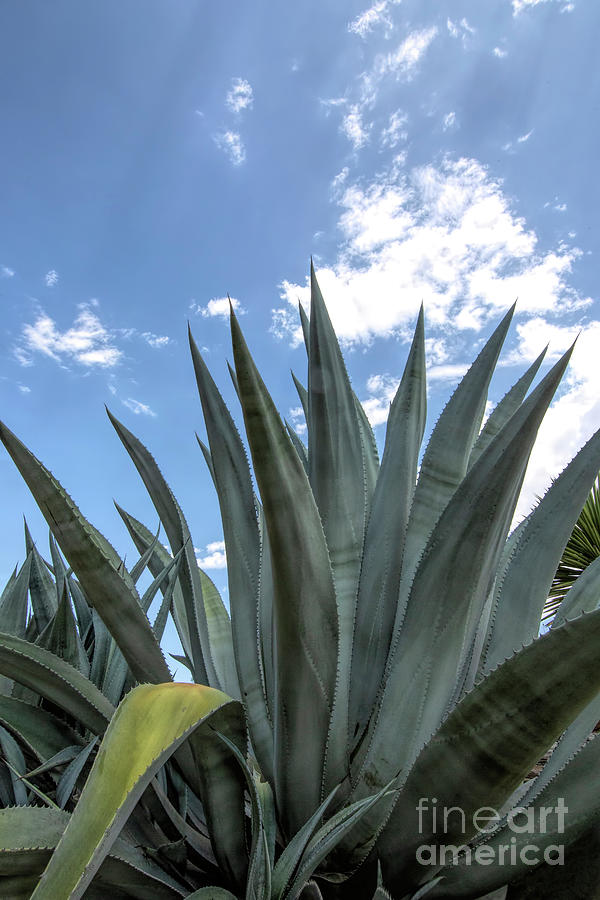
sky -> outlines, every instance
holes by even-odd
[[[226,573],[217,501],[193,432],[204,434],[186,336],[187,321],[222,392],[240,420],[226,364],[231,358],[225,299],[231,296],[250,348],[282,414],[303,434],[304,425],[289,370],[305,381],[306,361],[298,327],[297,302],[309,303],[307,279],[311,254],[332,319],[342,342],[352,383],[383,443],[388,405],[401,376],[418,308],[424,302],[429,370],[428,402],[430,428],[463,373],[508,307],[518,299],[514,322],[490,391],[490,405],[496,403],[547,343],[549,364],[579,335],[571,366],[540,431],[519,506],[522,516],[600,424],[597,357],[600,350],[600,298],[598,282],[600,78],[597,61],[600,6],[592,0],[376,0],[216,3],[187,0],[104,0],[100,5],[69,0],[21,0],[0,5],[0,417],[56,475],[83,511],[132,565],[137,555],[114,508],[113,499],[155,531],[158,521],[144,488],[103,411],[105,403],[154,454],[188,519],[199,559],[227,598]],[[47,528],[6,452],[0,458],[3,509],[0,518],[0,579],[5,580],[23,554],[23,514],[40,549],[47,556]],[[172,629],[164,646],[177,651]]]

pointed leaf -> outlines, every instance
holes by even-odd
[[[185,603],[186,614],[190,622],[189,636],[191,644],[191,652],[197,681],[218,687],[218,679],[210,653],[210,647],[197,564],[188,527],[182,512],[155,461],[143,444],[107,409],[107,414],[120,439],[137,469],[144,483],[159,516],[174,554],[184,547],[184,558],[180,575],[180,582]]]
[[[120,561],[115,551],[102,535],[88,523],[55,478],[5,426],[0,423],[0,437],[28,486],[75,572],[86,595],[93,602],[127,659],[134,676],[139,680],[157,682],[170,680],[170,673],[149,624],[140,607],[135,587],[130,578],[119,574]]]
[[[365,542],[357,605],[352,662],[352,673],[350,693],[350,723],[361,731],[371,713],[381,684],[397,607],[404,539],[416,479],[418,459],[426,417],[425,357],[423,313],[421,309],[403,376],[391,406],[387,427],[385,449],[373,499]]]
[[[306,474],[248,351],[236,319],[232,313],[231,324],[235,362],[246,429],[256,476],[261,495],[268,532],[273,572],[275,649],[278,685],[275,721],[275,791],[287,835],[295,833],[319,804],[330,718],[333,709],[337,679],[338,639],[338,613],[329,557],[319,515]],[[337,735],[336,748],[340,746],[342,735]]]
[[[443,411],[432,433],[422,461],[417,485],[411,510],[403,563],[402,580],[402,597],[407,596],[421,555],[437,521],[467,471],[468,461],[484,412],[489,384],[514,312],[514,305],[505,316],[461,381]]]

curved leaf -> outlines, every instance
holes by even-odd
[[[133,690],[120,705],[106,732],[89,777],[67,827],[33,895],[36,900],[81,897],[104,859],[128,816],[156,772],[193,731],[204,723],[217,723],[220,711],[235,702],[219,691],[203,686],[172,684],[142,685]],[[143,733],[144,741],[137,738]]]

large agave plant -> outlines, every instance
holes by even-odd
[[[421,457],[426,411],[423,314],[419,316],[405,371],[390,410],[381,464],[371,429],[351,386],[313,271],[310,319],[300,310],[308,355],[308,388],[296,383],[308,424],[308,446],[280,419],[232,314],[234,376],[259,496],[237,428],[191,337],[191,352],[209,439],[202,449],[218,494],[227,553],[231,616],[210,579],[198,568],[185,519],[151,455],[123,424],[109,416],[151,495],[171,547],[170,555],[143,524],[119,509],[141,557],[130,573],[107,541],[86,521],[54,477],[4,426],[0,436],[41,507],[96,621],[104,623],[121,661],[119,690],[106,696],[111,679],[92,675],[97,639],[78,628],[83,651],[67,660],[59,643],[44,642],[28,575],[34,617],[18,635],[10,626],[0,637],[0,673],[10,680],[1,722],[23,759],[11,764],[14,806],[0,810],[0,895],[43,900],[90,896],[146,897],[251,898],[255,900],[366,898],[592,897],[599,885],[599,740],[589,737],[600,716],[600,593],[583,575],[569,592],[546,635],[538,638],[542,609],[563,550],[600,466],[600,431],[587,443],[524,522],[509,531],[535,434],[569,361],[567,353],[529,393],[542,357],[516,383],[481,428],[488,388],[513,312],[503,319],[448,402]],[[57,811],[53,783],[41,786],[26,764],[52,762],[50,750],[28,740],[22,722],[50,712],[60,721],[66,716],[93,764],[83,787]],[[134,582],[147,565],[175,621],[194,684],[174,684]]]

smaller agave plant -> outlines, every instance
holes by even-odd
[[[426,417],[425,342],[422,310],[400,384],[390,410],[381,462],[369,422],[352,389],[313,270],[310,318],[300,309],[308,360],[308,386],[295,379],[308,427],[307,446],[279,416],[232,313],[233,374],[251,457],[192,338],[189,342],[209,443],[199,442],[219,498],[228,567],[230,612],[196,560],[184,515],[150,453],[122,423],[108,415],[152,498],[172,552],[139,520],[117,508],[141,556],[131,570],[77,508],[56,479],[4,425],[0,435],[52,529],[51,562],[44,562],[27,534],[27,563],[11,577],[0,602],[0,746],[0,896],[10,898],[145,897],[265,900],[476,898],[596,897],[600,884],[600,742],[591,734],[600,716],[600,589],[590,566],[566,594],[547,633],[540,636],[540,620],[557,565],[600,466],[600,431],[587,443],[525,520],[511,533],[511,524],[537,430],[567,366],[569,352],[531,390],[543,353],[482,423],[491,379],[513,312],[502,320],[451,397],[421,453]],[[169,612],[173,617],[193,684],[174,684],[159,644]],[[141,597],[135,583],[147,568],[153,583]],[[146,614],[157,591],[163,596],[153,625]]]

